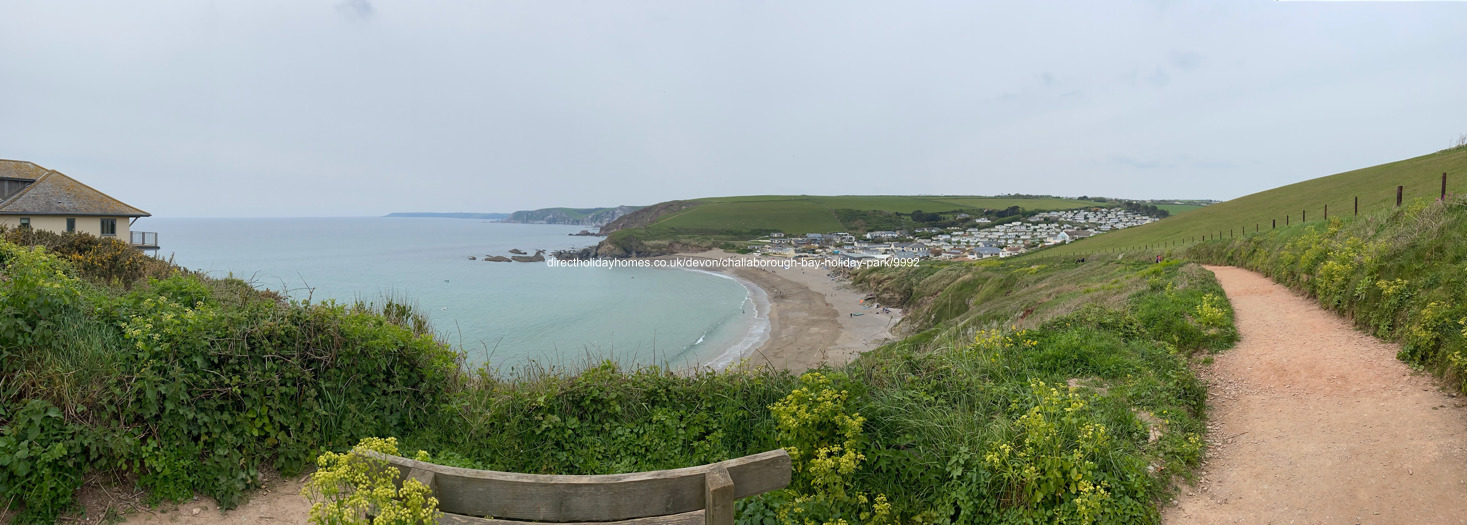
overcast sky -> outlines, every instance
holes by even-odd
[[[159,217],[376,215],[394,211],[507,211],[553,206],[600,206],[737,194],[1081,194],[1139,198],[1231,198],[1297,181],[1436,151],[1467,130],[1467,2],[1104,1],[1065,2],[488,0],[391,2],[383,0],[115,2],[0,2],[0,158],[28,160],[62,171]]]

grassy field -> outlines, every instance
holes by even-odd
[[[793,234],[833,232],[848,228],[836,219],[836,209],[879,210],[906,214],[914,211],[937,212],[1000,209],[1017,206],[1029,211],[1071,209],[1105,204],[1072,199],[951,196],[769,196],[745,196],[698,199],[700,206],[663,218],[649,228],[654,233],[677,231],[710,231],[714,230],[741,231],[768,229]]]
[[[1157,207],[1168,212],[1174,216],[1182,213],[1199,209],[1205,207],[1203,206],[1190,204],[1156,204]]]
[[[1014,206],[1018,206],[1028,211],[1045,210],[1063,210],[1088,207],[1103,207],[1113,205],[1111,204],[1073,199],[1055,198],[1021,198],[999,197],[936,197],[935,200],[963,207],[995,209],[1002,209]]]
[[[1071,255],[1140,247],[1146,245],[1190,244],[1195,237],[1220,235],[1224,238],[1239,235],[1245,228],[1248,232],[1269,230],[1276,219],[1278,228],[1300,224],[1304,214],[1310,222],[1324,220],[1326,204],[1331,218],[1353,215],[1354,198],[1358,196],[1361,214],[1394,206],[1396,187],[1403,184],[1405,201],[1436,199],[1439,195],[1442,172],[1449,173],[1448,192],[1465,193],[1467,189],[1467,149],[1456,149],[1318,178],[1272,189],[1199,209],[1150,224],[1107,234],[1042,252],[1048,255]]]

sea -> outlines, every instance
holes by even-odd
[[[766,304],[758,287],[726,275],[687,269],[639,268],[553,267],[544,263],[486,262],[482,258],[516,249],[531,253],[595,245],[601,238],[568,235],[584,229],[580,226],[509,224],[476,219],[360,217],[354,218],[145,218],[131,227],[135,231],[157,231],[161,249],[157,256],[216,277],[237,277],[259,288],[282,292],[295,301],[381,304],[387,298],[415,305],[431,322],[440,339],[464,353],[467,367],[483,365],[508,375],[551,369],[570,373],[608,359],[629,367],[656,365],[679,369],[704,366],[720,368],[741,358],[767,340],[769,329]]]

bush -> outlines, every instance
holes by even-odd
[[[66,423],[59,408],[43,400],[29,400],[16,414],[6,414],[8,422],[0,431],[0,493],[9,502],[23,502],[26,509],[15,517],[16,523],[49,523],[55,521],[58,515],[72,506],[74,492],[81,484],[87,456],[82,431]]]
[[[302,488],[301,494],[307,496],[312,503],[309,518],[311,523],[319,525],[429,525],[437,523],[440,514],[437,510],[438,500],[431,496],[431,489],[415,479],[407,479],[398,487],[399,471],[383,460],[370,456],[368,452],[398,455],[396,438],[365,438],[346,454],[324,453],[316,460],[319,468]],[[420,450],[415,457],[420,461],[430,461],[432,457]]]

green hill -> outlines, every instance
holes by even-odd
[[[687,201],[693,206],[666,213],[646,227],[652,233],[675,231],[713,232],[717,231],[740,232],[758,230],[771,230],[794,234],[831,232],[842,230],[862,230],[859,226],[841,220],[838,210],[875,211],[897,214],[909,214],[915,211],[934,212],[961,212],[976,215],[985,210],[1000,210],[1016,206],[1028,211],[1057,210],[1109,205],[1101,202],[1044,196],[1038,197],[920,196],[791,196],[768,195],[706,198]]]
[[[1111,205],[1103,202],[1046,196],[854,196],[765,195],[708,198],[660,203],[628,214],[604,226],[600,232],[609,236],[595,251],[602,256],[667,253],[681,249],[721,246],[737,249],[738,243],[772,231],[795,235],[844,231],[859,233],[876,230],[906,229],[923,226],[958,225],[957,214],[1004,216],[1020,209],[1025,212],[1068,209]],[[917,211],[936,216],[919,223],[910,216]]]
[[[1354,214],[1354,199],[1358,196],[1360,214],[1395,205],[1396,186],[1404,186],[1404,201],[1437,198],[1440,194],[1442,173],[1448,173],[1448,192],[1467,193],[1467,147],[1432,154],[1313,179],[1268,190],[1191,211],[1149,224],[1106,234],[1041,252],[1045,255],[1075,254],[1163,245],[1185,245],[1202,236],[1237,236],[1245,229],[1250,233],[1270,229],[1276,220],[1278,229],[1300,224],[1305,219],[1311,222],[1325,219],[1326,205],[1330,216],[1348,216]]]

